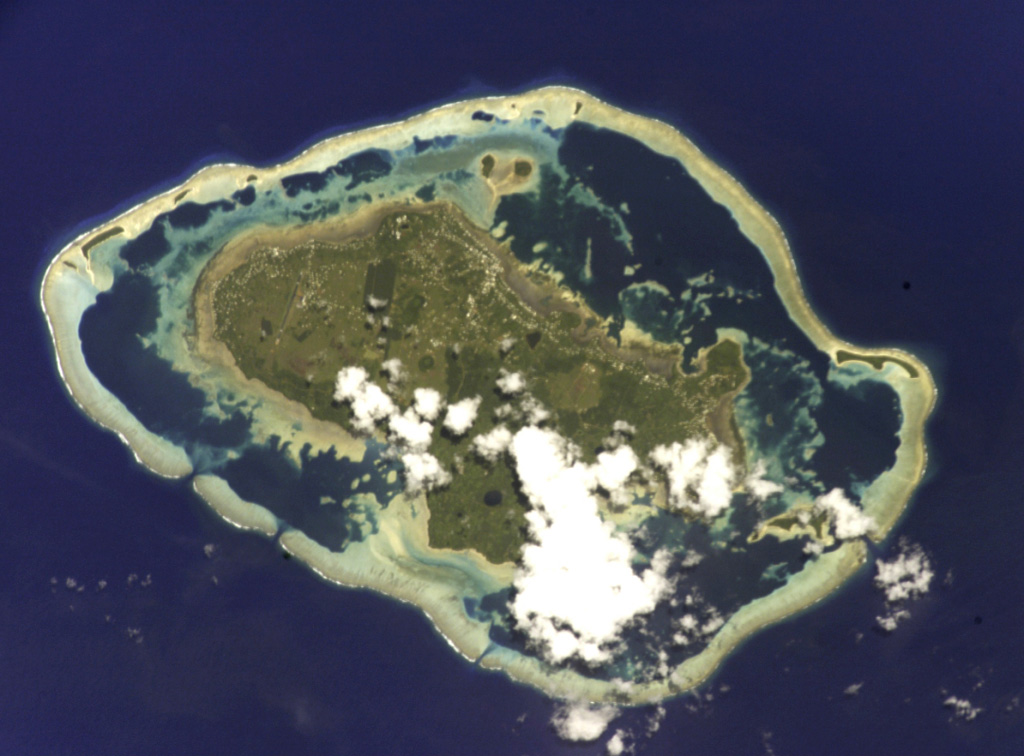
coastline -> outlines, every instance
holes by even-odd
[[[463,101],[440,106],[398,122],[328,138],[283,163],[263,169],[226,163],[208,166],[178,186],[142,202],[73,240],[54,257],[44,274],[40,297],[55,348],[59,375],[75,402],[98,424],[118,434],[143,466],[169,479],[190,476],[193,468],[184,450],[145,429],[88,371],[78,337],[77,322],[98,293],[110,286],[110,277],[92,253],[105,242],[137,237],[160,214],[172,210],[186,195],[190,201],[212,201],[251,185],[259,190],[277,184],[283,175],[324,169],[344,156],[371,147],[401,149],[416,136],[429,137],[466,129],[473,111],[482,110],[511,121],[541,110],[553,129],[577,119],[631,135],[655,151],[676,158],[715,200],[729,209],[744,234],[760,249],[774,276],[775,287],[793,321],[835,363],[840,351],[870,358],[892,358],[911,365],[919,373],[914,378],[895,362],[882,365],[881,373],[898,394],[903,415],[896,464],[873,483],[864,496],[864,509],[879,525],[870,537],[881,542],[899,519],[925,470],[924,426],[936,400],[936,389],[926,364],[899,349],[861,349],[834,336],[811,309],[801,287],[790,248],[780,225],[734,178],[708,158],[680,132],[662,121],[630,114],[576,89],[549,87],[522,94]],[[552,673],[541,661],[504,649],[491,649],[486,626],[466,618],[458,589],[479,591],[511,578],[470,558],[459,569],[434,566],[409,567],[415,551],[427,548],[425,536],[415,536],[412,544],[401,539],[426,528],[402,496],[382,525],[382,536],[353,546],[365,568],[356,570],[296,530],[280,534],[281,544],[323,578],[345,586],[369,587],[419,607],[460,654],[556,697],[585,696],[595,701],[642,704],[673,696],[700,685],[736,647],[757,630],[803,610],[826,598],[865,563],[867,550],[862,542],[850,542],[812,563],[775,592],[750,603],[735,613],[701,653],[685,661],[665,680],[635,685],[626,693],[619,683],[600,681],[562,670]],[[216,476],[196,476],[193,488],[229,523],[274,537],[278,526],[268,510],[237,498]],[[231,357],[223,355],[201,332],[195,343],[199,357],[240,377]],[[341,454],[361,459],[361,445],[340,429],[324,428],[319,432]],[[364,213],[346,217],[337,226],[337,234],[358,234],[380,209],[369,205]],[[308,238],[309,226],[267,230],[258,243]],[[314,432],[316,420],[302,415],[301,405],[283,407],[275,394],[277,414],[299,413],[304,433]],[[253,241],[249,234],[237,238],[237,254]],[[454,565],[465,555],[448,554]]]

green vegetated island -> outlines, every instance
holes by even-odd
[[[488,235],[472,228],[454,207],[430,205],[386,214],[366,236],[342,244],[306,243],[286,250],[260,247],[211,287],[216,337],[226,345],[244,374],[307,406],[313,416],[351,429],[352,407],[334,400],[336,375],[345,367],[359,364],[384,387],[390,381],[386,365],[396,359],[403,367],[391,393],[400,405],[412,404],[414,389],[436,389],[448,405],[480,397],[472,434],[455,435],[439,427],[432,428],[430,449],[445,469],[458,469],[449,484],[429,493],[429,542],[434,548],[473,549],[495,564],[515,562],[526,539],[525,502],[516,493],[516,478],[509,464],[492,462],[473,452],[473,439],[500,426],[515,429],[529,423],[529,417],[512,413],[514,398],[496,388],[503,373],[521,375],[535,399],[552,413],[558,427],[592,462],[617,420],[636,427],[631,446],[641,457],[666,440],[706,436],[709,421],[717,412],[728,430],[730,397],[747,379],[738,343],[725,339],[704,354],[701,372],[686,377],[679,368],[680,350],[672,345],[623,348],[607,337],[602,321],[581,302],[565,298],[546,274],[524,271]],[[381,305],[371,310],[366,303],[372,299]]]
[[[833,337],[806,304],[782,230],[741,186],[668,125],[619,110],[575,89],[547,88],[518,95],[455,103],[389,126],[331,138],[275,168],[219,165],[105,223],[63,249],[45,275],[42,298],[65,382],[86,413],[121,434],[148,468],[170,477],[192,476],[193,486],[228,523],[263,532],[334,583],[372,588],[419,605],[463,656],[558,696],[634,704],[658,700],[697,686],[749,634],[816,602],[841,585],[867,559],[864,538],[883,539],[897,521],[925,468],[923,429],[936,393],[926,366],[906,351],[858,349]],[[895,398],[891,460],[852,490],[811,469],[822,438],[800,395],[778,390],[778,405],[759,415],[757,381],[777,380],[779,359],[803,371],[804,356],[726,318],[693,350],[699,324],[714,319],[718,300],[743,303],[742,284],[714,271],[688,278],[679,297],[645,265],[628,202],[612,204],[577,177],[557,149],[575,139],[573,127],[625,135],[691,176],[770,271],[775,290],[748,293],[749,301],[771,298],[826,362],[833,387],[878,386]],[[82,325],[97,302],[144,286],[157,315],[129,341],[201,399],[194,428],[147,421],[127,408],[148,398],[107,378]],[[613,307],[596,293],[611,249],[556,236],[583,213],[613,236],[622,256],[613,265],[626,283]],[[285,459],[296,477],[294,501],[255,489],[253,449]],[[703,586],[745,559],[764,560],[764,573],[741,594],[719,599]],[[305,475],[315,459],[321,487],[307,504]],[[216,423],[244,428],[244,438],[207,432]],[[517,240],[536,232],[544,237],[525,252]],[[802,438],[796,462],[782,456]]]

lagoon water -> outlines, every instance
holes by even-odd
[[[223,74],[233,44],[211,31],[191,30],[193,43],[215,55],[190,73],[218,71],[241,93],[254,75],[266,85],[262,95],[293,114],[271,119],[264,135],[250,125],[259,117],[256,95],[240,95],[215,114],[204,111],[195,94],[172,86],[184,73],[160,66],[150,33],[175,20],[145,14],[104,52],[117,70],[137,69],[102,83],[98,61],[74,75],[35,56],[34,86],[4,83],[25,122],[5,117],[26,150],[4,158],[25,186],[3,209],[3,237],[9,252],[4,284],[5,352],[15,356],[4,383],[5,563],[3,692],[0,740],[10,752],[277,752],[290,748],[312,753],[423,752],[557,753],[567,748],[547,728],[552,706],[544,696],[470,665],[450,651],[416,610],[374,595],[329,587],[259,537],[227,530],[183,484],[160,481],[138,470],[116,437],[97,431],[67,400],[56,377],[34,295],[43,266],[64,242],[126,198],[181,175],[197,160],[225,150],[257,163],[277,161],[310,135],[365,120],[383,121],[452,96],[475,66],[435,71],[428,88],[387,76],[371,94],[349,83],[337,105],[308,107],[310,87],[279,71],[286,59],[273,54],[249,62],[246,73]],[[954,153],[940,172],[931,152],[900,137],[864,137],[867,121],[844,111],[825,126],[796,93],[786,61],[767,71],[700,68],[709,93],[699,94],[678,77],[679,99],[666,99],[665,73],[640,88],[603,68],[595,49],[566,79],[627,107],[660,109],[727,163],[783,220],[815,308],[840,335],[856,343],[902,343],[923,353],[939,380],[940,408],[931,426],[931,476],[897,530],[928,548],[945,583],[912,608],[912,620],[887,637],[872,630],[881,602],[866,570],[825,605],[759,635],[733,656],[701,696],[669,701],[662,729],[640,745],[648,753],[813,752],[1008,752],[1021,737],[1020,662],[1011,651],[1021,636],[1019,522],[1013,509],[1020,486],[1020,403],[1016,296],[1022,272],[1009,253],[1019,233],[1004,195],[1014,162],[976,146]],[[81,43],[47,28],[37,10],[8,15],[2,45],[26,55],[44,38],[71,60]],[[885,450],[836,445],[826,426],[821,454],[836,479],[861,479],[884,460]],[[143,74],[155,93],[140,102],[147,130],[109,106]],[[553,71],[543,56],[484,78],[497,86],[521,86]],[[170,378],[158,421],[168,427],[189,420],[188,388]],[[347,24],[339,17],[303,52],[291,52],[292,71],[305,71]],[[980,126],[997,143],[1009,104],[952,89],[991,117]],[[967,697],[986,710],[973,722],[950,721],[946,693]],[[916,106],[945,126],[945,139],[967,139],[937,97]],[[713,90],[729,83],[746,94],[716,116]],[[801,149],[819,155],[830,179],[824,198],[811,196],[821,187]],[[905,150],[900,172],[882,172],[871,151]],[[110,380],[152,382],[153,370],[132,375],[111,356]],[[934,178],[958,174],[956,213]],[[891,134],[911,125],[869,98]],[[641,730],[652,711],[641,707],[614,724]],[[769,105],[752,90],[777,85],[784,105]],[[811,18],[792,32],[808,41],[826,20]],[[107,326],[148,314],[135,304],[106,321]],[[228,426],[205,437],[209,444],[226,443],[241,430]],[[205,112],[199,126],[182,125],[173,111]],[[80,18],[85,30],[115,26],[112,17]],[[764,128],[734,134],[744,116]],[[311,32],[282,16],[276,20],[289,30]],[[848,684],[865,683],[856,696],[842,695]],[[846,52],[867,56],[851,37]],[[265,22],[244,21],[252,34]]]

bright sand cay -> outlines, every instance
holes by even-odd
[[[194,476],[193,487],[231,525],[261,531],[333,583],[371,588],[420,607],[459,653],[556,696],[631,703],[656,701],[699,685],[749,634],[810,606],[841,586],[866,560],[865,536],[881,541],[897,522],[926,466],[923,431],[936,394],[927,366],[901,350],[859,349],[831,335],[806,303],[784,235],[776,222],[743,188],[672,127],[613,107],[575,89],[546,88],[517,95],[453,103],[397,123],[327,139],[278,167],[215,165],[77,238],[57,255],[44,275],[42,298],[62,377],[75,401],[98,423],[118,433],[145,467],[166,477]],[[603,621],[584,604],[574,616],[522,608],[543,576],[560,517],[578,517],[587,507],[610,545],[628,565],[647,592],[601,636],[591,631]],[[647,164],[667,186],[687,185],[696,207],[712,208],[739,261],[703,263],[657,232],[642,196],[613,200],[600,172],[617,159],[617,148],[637,151],[629,166]],[[470,398],[463,385],[491,365],[517,366],[530,390],[480,389],[481,411],[461,442],[432,418],[430,448],[452,481],[411,486],[414,450],[396,418],[411,402],[412,391],[435,382],[451,405]],[[601,449],[635,446],[636,462],[611,483],[611,457],[596,456],[590,418],[628,418],[647,390],[698,396],[679,436],[646,439],[645,410]],[[423,254],[437,240],[466,251],[457,268],[478,271],[479,289],[446,288],[459,309],[422,324],[405,300],[439,301],[445,281],[407,282],[389,255]],[[840,421],[826,414],[832,397],[842,394],[887,418],[886,455],[848,470],[826,461]],[[373,367],[368,377],[397,407],[366,436],[355,432],[357,395],[332,400],[335,374],[343,367]],[[248,282],[270,300],[277,284],[287,295],[273,319],[248,300],[260,326],[231,336],[228,303]],[[318,275],[367,253],[366,275],[346,302],[318,302]],[[509,508],[509,536],[499,543],[474,546],[472,519],[495,516],[494,500]],[[473,348],[474,321],[490,313],[508,324],[487,363]],[[503,445],[486,465],[463,450],[499,425],[525,442]],[[552,443],[560,462],[538,482],[526,439]],[[573,487],[581,509],[557,512],[542,490],[554,480]],[[720,577],[742,563],[759,565],[742,591],[724,591]],[[767,406],[757,387],[781,374],[800,379],[775,388],[778,404]],[[401,381],[379,374],[385,354],[406,354]],[[459,483],[488,480],[492,498],[482,505]],[[676,464],[671,445],[700,441],[707,448]],[[771,284],[759,289],[746,274],[755,267]],[[558,367],[528,361],[540,353],[555,355]],[[827,504],[836,488],[853,510]],[[137,377],[115,369],[118,360],[139,366]],[[731,254],[723,241],[707,241],[721,259]],[[624,398],[608,386],[640,386]],[[424,234],[402,248],[401,233]],[[536,562],[515,556],[533,545]],[[590,443],[574,451],[564,439]]]

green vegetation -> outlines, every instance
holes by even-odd
[[[341,244],[310,242],[291,249],[261,248],[213,286],[217,337],[224,342],[245,374],[308,406],[314,416],[349,427],[349,409],[332,401],[335,376],[340,368],[360,364],[385,388],[382,362],[399,357],[407,374],[395,393],[401,407],[409,405],[415,387],[437,388],[450,402],[478,395],[483,399],[475,426],[466,437],[455,439],[436,428],[430,452],[455,473],[451,487],[428,494],[430,543],[437,548],[475,548],[494,562],[515,560],[525,537],[525,510],[508,465],[481,461],[469,450],[473,436],[491,430],[507,401],[494,387],[502,368],[525,375],[530,392],[552,412],[551,424],[578,444],[591,461],[617,419],[632,423],[639,429],[631,445],[641,457],[657,444],[707,434],[706,416],[747,379],[739,345],[724,340],[705,354],[706,369],[696,376],[684,376],[677,364],[656,373],[647,371],[635,348],[629,358],[616,350],[590,312],[553,298],[550,280],[540,274],[519,281],[520,297],[510,288],[493,240],[450,208],[433,206],[418,211],[403,209],[386,216],[373,234]],[[529,308],[523,299],[545,302],[544,312]],[[671,349],[660,349],[661,365],[670,365]],[[513,431],[520,422],[504,420]],[[522,287],[535,287],[529,297]]]
[[[481,173],[484,178],[489,178],[495,166],[495,157],[487,153],[481,160]]]
[[[900,359],[888,356],[871,356],[855,353],[845,350],[838,350],[836,354],[836,363],[841,364],[847,361],[858,361],[866,363],[870,365],[877,370],[881,370],[886,362],[890,362],[898,365],[902,367],[907,371],[911,378],[918,378],[918,370],[910,363]]]
[[[124,229],[120,226],[115,226],[93,237],[81,245],[81,249],[83,256],[88,257],[89,251],[97,245],[113,237],[123,233]]]
[[[794,534],[813,533],[815,538],[820,541],[825,541],[828,536],[829,528],[829,519],[827,514],[808,508],[802,508],[798,510],[792,510],[773,517],[763,523],[760,528],[751,535],[748,540],[753,543],[759,540],[774,529],[789,532]],[[803,523],[801,517],[805,518]]]

